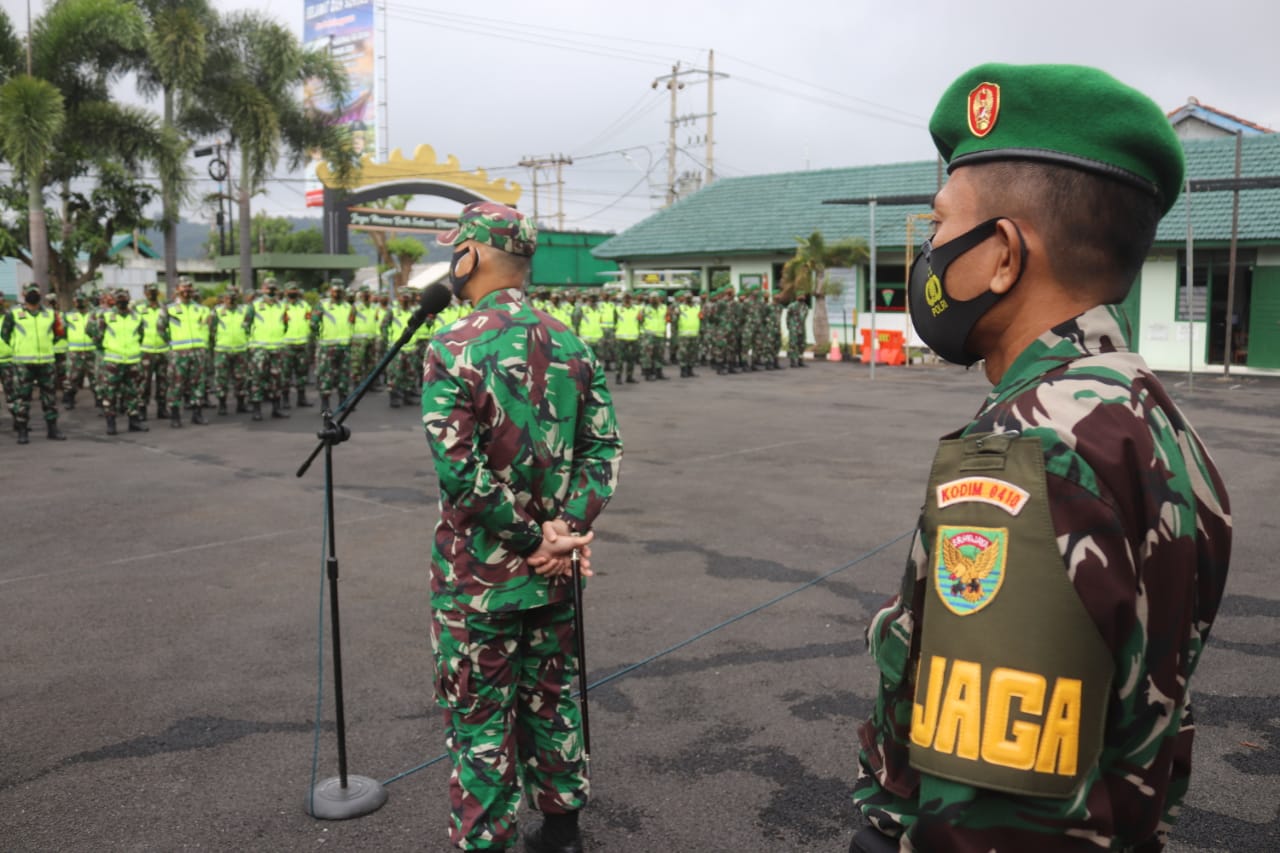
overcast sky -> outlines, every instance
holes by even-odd
[[[656,210],[665,189],[668,90],[650,86],[679,60],[683,67],[706,68],[708,49],[715,49],[716,70],[730,76],[715,83],[715,166],[720,177],[927,159],[935,156],[925,126],[939,94],[962,70],[985,61],[1095,64],[1148,93],[1167,111],[1184,104],[1188,97],[1280,130],[1280,75],[1273,42],[1280,27],[1280,5],[1275,0],[1006,2],[864,2],[860,0],[648,0],[634,3],[605,0],[487,0],[483,3],[388,0],[389,145],[408,154],[419,143],[524,186],[521,209],[533,209],[529,170],[516,165],[523,156],[563,153],[576,161],[564,170],[566,226],[616,231]],[[303,0],[215,0],[221,9],[260,8],[301,34]],[[273,212],[304,215],[301,176],[281,174],[263,204]],[[701,171],[705,155],[701,124],[680,127],[678,171]],[[679,114],[705,113],[706,86],[687,76],[677,104]],[[20,32],[25,29],[23,0],[2,0]],[[554,194],[544,191],[538,205],[545,223],[555,211]],[[436,198],[417,207],[443,213],[457,206]]]

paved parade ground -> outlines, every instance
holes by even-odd
[[[431,701],[427,568],[438,495],[416,409],[391,410],[376,393],[348,420],[354,438],[336,451],[336,503],[350,770],[389,783],[389,802],[375,814],[347,822],[318,822],[303,810],[312,775],[322,566],[322,466],[298,480],[293,473],[315,444],[316,409],[295,410],[292,420],[252,423],[243,415],[176,430],[153,420],[151,432],[108,438],[85,400],[60,422],[70,441],[46,442],[39,420],[26,448],[0,435],[3,530],[0,566],[0,850],[446,851],[447,769],[440,716]],[[897,586],[937,437],[967,421],[988,389],[982,374],[951,367],[880,368],[822,363],[811,368],[629,385],[614,391],[626,451],[617,496],[600,519],[586,610],[590,697],[593,798],[582,819],[589,849],[600,851],[845,851],[856,822],[850,800],[857,725],[869,712],[876,682],[861,635],[868,616]],[[1199,726],[1191,791],[1172,850],[1280,851],[1280,415],[1280,380],[1199,378],[1190,394],[1181,375],[1164,378],[1210,448],[1230,492],[1237,535],[1226,598],[1193,686]],[[327,631],[324,702],[317,763],[320,778],[337,773]]]

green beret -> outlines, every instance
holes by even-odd
[[[1096,68],[1068,65],[1025,65],[983,64],[964,73],[945,91],[928,124],[936,146],[951,171],[960,166],[999,161],[1028,160],[1076,168],[1125,182],[1153,194],[1166,214],[1182,190],[1185,166],[1183,149],[1166,115],[1149,97]]]

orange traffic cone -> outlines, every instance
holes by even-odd
[[[837,361],[841,360],[841,354],[837,334],[833,333],[831,341],[831,348],[828,355],[828,360],[833,361]]]

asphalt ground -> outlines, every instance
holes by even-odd
[[[322,467],[299,479],[293,473],[315,444],[315,408],[279,422],[214,417],[211,425],[109,438],[86,405],[63,415],[68,442],[0,443],[0,722],[0,849],[21,851],[182,850],[445,850],[448,797],[441,719],[430,698],[427,561],[438,493],[416,411],[391,409],[377,393],[348,420],[354,438],[334,452],[350,772],[390,781],[388,803],[374,814],[342,823],[313,820],[303,809],[312,778],[322,574]],[[601,520],[585,612],[590,676],[593,799],[582,820],[589,849],[613,851],[844,851],[857,822],[849,798],[855,763],[855,726],[869,711],[876,681],[861,635],[868,616],[896,587],[937,437],[968,420],[988,388],[981,374],[948,367],[879,368],[819,363],[805,369],[629,385],[614,393],[626,450],[620,488]],[[1280,381],[1197,378],[1193,393],[1174,375],[1167,382],[1208,443],[1230,490],[1237,528],[1228,592],[1194,685],[1199,724],[1192,788],[1173,850],[1280,850],[1280,593],[1277,589]],[[320,779],[338,773],[326,634],[323,722],[316,759]]]

